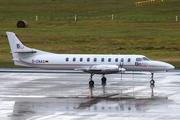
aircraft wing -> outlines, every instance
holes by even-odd
[[[98,74],[109,74],[121,72],[124,72],[126,70],[123,68],[119,68],[119,66],[117,65],[93,65],[93,66],[85,68],[77,68],[74,70],[80,70],[84,72]]]

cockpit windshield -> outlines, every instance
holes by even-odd
[[[148,61],[151,60],[146,57],[144,57],[142,58],[136,58],[136,61]]]
[[[143,61],[150,61],[150,59],[146,57],[143,57]]]

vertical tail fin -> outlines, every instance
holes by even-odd
[[[6,32],[10,46],[14,62],[15,65],[27,66],[29,65],[23,64],[20,60],[21,58],[25,58],[33,55],[32,54],[32,53],[36,53],[36,51],[34,51],[34,50],[23,45],[20,40],[19,40],[15,34],[16,33],[10,32]]]

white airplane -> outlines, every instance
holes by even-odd
[[[15,64],[16,65],[31,67],[34,67],[49,70],[80,70],[84,72],[90,73],[90,76],[89,85],[92,86],[94,85],[93,76],[95,74],[102,74],[102,83],[106,83],[106,79],[105,74],[111,74],[118,73],[126,71],[147,71],[151,72],[151,76],[150,85],[154,85],[155,82],[153,78],[154,72],[161,71],[166,71],[174,69],[174,66],[168,63],[164,62],[151,60],[148,58],[142,55],[120,55],[122,54],[116,55],[94,54],[57,54],[43,51],[27,47],[23,45],[13,32],[6,32],[9,42],[13,57],[13,60]]]

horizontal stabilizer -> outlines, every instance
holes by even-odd
[[[37,51],[32,50],[30,51],[17,51],[14,53],[36,53]]]

